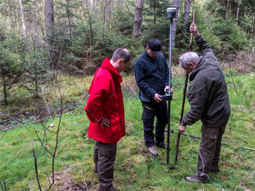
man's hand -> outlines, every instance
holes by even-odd
[[[111,125],[110,121],[111,120],[104,117],[103,118],[103,122],[101,123],[101,127],[104,128],[106,127],[104,126],[109,127]]]
[[[198,29],[194,21],[190,26],[190,32],[193,33],[193,34],[196,38],[200,36],[199,31],[198,33]]]
[[[158,103],[163,101],[162,98],[162,96],[156,93],[154,95],[154,100]]]
[[[169,86],[167,86],[164,88],[164,92],[169,93]],[[174,89],[173,91],[172,87],[170,93],[173,94],[174,93]]]
[[[186,132],[185,131],[185,129],[186,127],[182,125],[180,125],[178,129],[180,133]]]

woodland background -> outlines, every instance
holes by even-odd
[[[126,0],[44,0],[2,0],[0,4],[0,68],[1,106],[8,105],[8,102],[15,98],[17,92],[12,88],[16,85],[27,90],[27,96],[39,97],[42,92],[42,86],[54,79],[57,71],[69,75],[92,75],[105,57],[110,57],[115,49],[119,47],[129,48],[134,56],[134,61],[143,52],[147,42],[151,38],[159,38],[163,44],[165,57],[168,58],[169,30],[169,21],[166,17],[166,10],[170,7],[176,7],[178,14],[177,18],[173,20],[172,43],[173,49],[173,65],[177,65],[179,55],[188,50],[190,34],[188,30],[192,19],[192,12],[196,10],[196,22],[201,32],[206,38],[222,63],[243,72],[254,70],[254,65],[251,61],[254,51],[255,0],[222,0],[218,1],[200,0]],[[134,67],[130,66],[128,73],[132,73]],[[4,115],[1,111],[0,116],[4,119]],[[235,61],[237,66],[233,66]]]
[[[254,101],[255,39],[254,35],[255,17],[255,0],[95,0],[1,0],[0,5],[0,151],[0,190],[75,190],[97,190],[97,178],[92,172],[93,165],[92,156],[93,141],[87,137],[88,120],[83,109],[88,96],[88,89],[93,75],[105,57],[110,57],[115,49],[121,47],[129,48],[134,58],[132,64],[126,72],[122,72],[123,80],[123,89],[127,123],[127,136],[120,144],[121,151],[117,155],[115,185],[118,190],[169,190],[170,186],[174,190],[204,189],[209,190],[217,190],[215,186],[207,185],[198,187],[189,185],[182,181],[184,174],[195,170],[197,152],[192,152],[192,146],[186,148],[189,144],[185,142],[185,151],[181,149],[180,157],[181,161],[178,171],[161,164],[165,156],[153,160],[147,153],[142,140],[141,108],[137,93],[137,88],[133,74],[133,62],[142,54],[149,39],[154,38],[161,40],[165,57],[169,57],[169,21],[166,17],[168,7],[177,8],[178,17],[173,19],[172,42],[172,78],[175,91],[171,120],[176,127],[179,123],[179,117],[185,73],[178,65],[178,58],[181,53],[188,51],[190,40],[189,26],[192,21],[192,13],[196,10],[196,23],[200,32],[210,44],[219,60],[227,81],[231,101],[232,113],[225,142],[236,147],[224,149],[222,159],[223,171],[221,175],[212,175],[226,188],[237,190],[238,186],[248,190],[254,188],[254,152],[249,150],[254,146],[253,131],[255,126]],[[198,51],[197,47],[193,42],[193,51]],[[199,122],[195,128],[199,136]],[[174,145],[176,140],[173,138],[170,145]],[[247,151],[239,148],[249,147]],[[239,170],[235,176],[237,165]],[[160,151],[161,156],[166,154]]]

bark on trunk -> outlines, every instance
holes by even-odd
[[[93,0],[86,0],[86,6],[88,10],[92,8],[93,6]]]
[[[105,0],[105,22],[108,22],[109,18],[110,20],[111,8],[111,0]]]
[[[52,27],[53,29],[54,17],[54,9],[53,0],[45,0],[45,21],[46,35],[48,42],[51,46],[52,43],[53,37],[53,31]]]
[[[229,9],[230,0],[227,0],[226,15],[226,19],[227,18]]]
[[[134,18],[133,29],[132,36],[133,36],[137,37],[141,35],[141,33],[140,35],[142,23],[143,17],[143,12],[144,4],[144,0],[137,0],[135,10],[135,14]]]
[[[236,25],[238,25],[239,18],[239,14],[240,4],[238,4],[236,18]]]
[[[179,10],[180,0],[174,0],[173,5],[174,8],[176,8],[176,18],[173,19],[172,35],[172,48],[176,47],[175,46],[176,29],[177,29],[178,14]]]
[[[4,98],[5,104],[7,107],[8,102],[7,104],[7,91],[5,79],[5,75],[3,73],[2,75],[3,82],[4,92]]]
[[[254,33],[254,26],[255,22],[254,24],[255,18],[255,12],[253,16],[253,17],[251,30],[251,34],[250,38],[253,39]]]
[[[51,46],[53,45],[53,33],[54,15],[54,9],[53,0],[45,0],[45,21],[46,39],[49,46],[48,54],[49,62],[50,60],[50,65],[51,69],[55,68],[54,53],[52,50]]]
[[[20,11],[22,24],[23,34],[24,37],[26,37],[26,27],[25,23],[24,12],[23,7],[22,0],[19,0]]]
[[[157,5],[157,0],[154,0],[154,23],[156,23],[156,19]]]
[[[182,40],[185,40],[185,36],[188,30],[188,27],[187,22],[189,19],[191,4],[192,0],[186,0],[185,5],[185,11],[183,21],[182,37]]]

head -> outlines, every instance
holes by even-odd
[[[162,50],[162,46],[161,42],[157,39],[151,39],[148,43],[148,44],[146,48],[147,52],[151,58],[155,59],[158,56],[163,55]]]
[[[112,56],[111,61],[110,61],[112,65],[116,68],[118,72],[124,71],[127,67],[128,68],[131,63],[132,59],[132,56],[130,52],[125,48],[119,48],[115,50]]]
[[[181,67],[189,73],[191,73],[197,64],[200,58],[199,57],[197,53],[193,52],[189,52],[182,54],[179,58],[179,66]]]

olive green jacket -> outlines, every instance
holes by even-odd
[[[200,50],[201,55],[198,63],[191,73],[190,76],[190,80],[189,89],[187,93],[187,98],[189,102],[191,107],[185,116],[184,116],[182,121],[183,125],[193,125],[196,121],[201,120],[203,124],[210,127],[215,127],[227,123],[231,112],[229,99],[227,89],[227,85],[220,65],[217,59],[209,45],[205,39],[200,35],[196,40]]]

